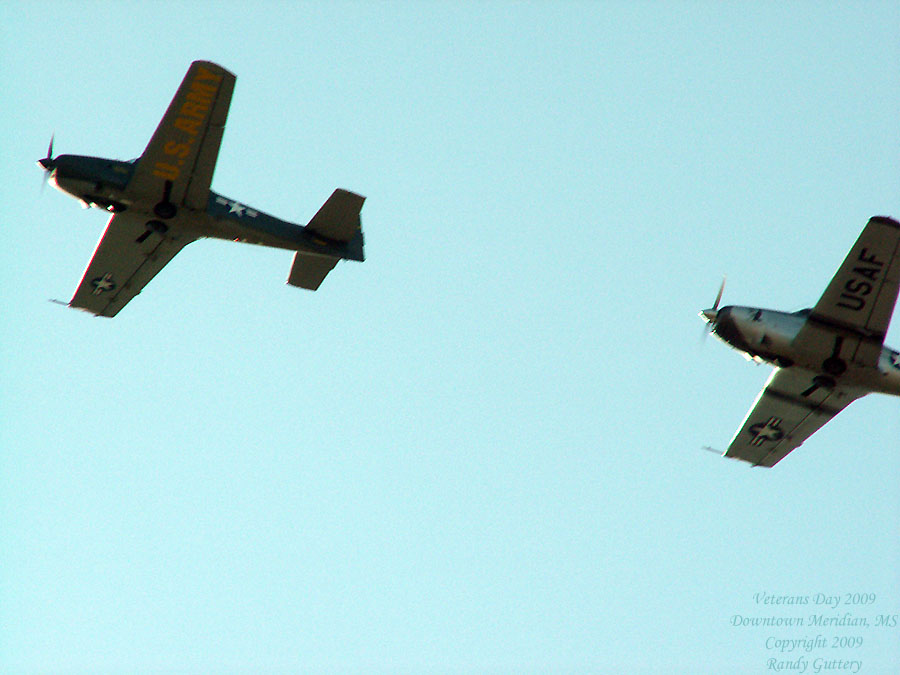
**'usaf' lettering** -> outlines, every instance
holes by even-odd
[[[884,267],[884,262],[877,259],[875,254],[869,254],[867,248],[862,248],[858,257],[858,261],[867,265],[865,266],[860,265],[853,268],[851,273],[856,276],[851,276],[845,283],[837,306],[856,311],[862,310],[866,305],[866,298],[874,288],[873,282],[879,281],[879,271]]]

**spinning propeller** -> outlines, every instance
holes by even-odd
[[[55,167],[55,163],[53,159],[53,152],[54,138],[55,134],[52,134],[48,148],[46,157],[37,161],[38,164],[45,172],[44,180],[42,184],[42,193],[50,177],[51,173]]]
[[[704,319],[707,325],[704,334],[704,339],[708,334],[714,330],[718,315],[718,309],[724,290],[726,278],[724,275],[712,308],[706,309],[699,312],[699,316]]]

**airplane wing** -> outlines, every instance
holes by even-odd
[[[195,61],[191,65],[160,123],[139,160],[128,190],[138,196],[201,210],[205,208],[236,78],[233,74],[216,64],[204,61]]]
[[[825,351],[833,348],[836,356],[864,365],[877,365],[900,287],[900,223],[887,217],[872,217],[866,226],[819,301],[812,310],[807,322],[795,340],[795,344],[805,343],[810,347]],[[835,343],[834,328],[845,333],[849,343]]]
[[[87,311],[99,316],[113,317],[186,245],[197,237],[171,228],[163,234],[149,231],[144,224],[145,219],[128,211],[111,217],[69,306]]]
[[[799,369],[775,369],[748,413],[725,453],[726,457],[743,460],[757,466],[772,467],[803,442],[854,400],[866,394],[866,391],[840,387],[830,388],[817,385],[815,373]]]

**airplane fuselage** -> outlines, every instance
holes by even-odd
[[[884,345],[876,366],[856,363],[851,357],[835,361],[832,351],[805,350],[796,346],[795,339],[807,322],[808,310],[792,313],[742,306],[727,306],[719,309],[713,331],[718,338],[750,359],[759,362],[765,362],[781,367],[798,367],[844,383],[849,386],[855,386],[872,391],[900,396],[900,352]],[[835,340],[853,337],[835,329],[833,333]]]
[[[362,242],[332,242],[298,224],[282,220],[210,190],[205,211],[190,209],[182,205],[173,213],[160,216],[158,199],[148,199],[129,190],[130,180],[135,171],[137,160],[129,162],[95,157],[72,155],[61,155],[53,159],[48,178],[56,189],[77,199],[86,207],[98,208],[115,214],[127,210],[142,214],[146,219],[148,231],[164,231],[174,225],[190,231],[193,235],[261,245],[289,250],[303,250],[355,260],[363,260]]]

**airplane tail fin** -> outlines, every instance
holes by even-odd
[[[338,242],[349,242],[361,228],[360,214],[365,198],[357,194],[341,189],[336,189],[307,225],[307,229],[324,238]]]
[[[305,228],[316,237],[326,240],[329,245],[342,249],[340,255],[336,256],[309,251],[296,251],[287,283],[295,286],[316,291],[326,276],[335,266],[339,259],[364,261],[363,242],[360,214],[365,198],[357,194],[337,188]]]

